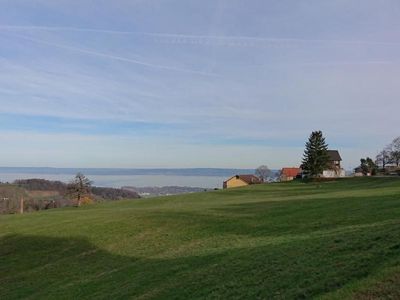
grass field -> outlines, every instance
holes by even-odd
[[[248,188],[152,199],[108,203],[79,208],[58,209],[22,215],[0,215],[0,299],[127,299],[196,299],[200,298],[247,299],[400,299],[400,178],[356,178],[324,183],[318,186],[314,183],[289,183],[253,186]]]

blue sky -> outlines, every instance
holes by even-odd
[[[2,143],[0,150],[0,166],[111,167],[213,167],[252,168],[264,163],[273,168],[296,165],[300,163],[305,141],[312,130],[323,130],[330,146],[341,151],[346,169],[354,167],[361,156],[374,156],[380,148],[400,134],[398,124],[400,105],[400,1],[336,0],[329,1],[205,0],[200,1],[176,0],[97,1],[79,0],[0,0],[0,136]]]

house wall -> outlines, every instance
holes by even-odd
[[[340,161],[331,161],[329,163],[329,167],[332,169],[338,168],[336,169],[341,169],[341,165]]]
[[[235,176],[234,178],[232,178],[226,182],[226,188],[231,188],[247,186],[248,184],[242,180],[241,179],[237,179]]]
[[[345,177],[345,170],[341,169],[339,171],[331,170],[324,170],[322,176],[322,177],[326,178],[330,178]]]
[[[282,175],[280,178],[280,181],[293,181],[294,179],[294,177]]]
[[[369,173],[366,175],[365,175],[361,172],[355,172],[354,175],[356,177],[371,176],[371,174]]]

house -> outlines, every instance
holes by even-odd
[[[328,167],[327,169],[323,171],[322,177],[326,178],[330,178],[345,177],[345,170],[341,167],[341,163],[342,159],[338,150],[328,150],[329,161],[328,162]]]
[[[259,184],[263,182],[256,176],[254,175],[236,175],[226,180],[223,184],[223,188],[226,189],[246,186],[254,184]]]
[[[301,175],[302,170],[300,169],[302,168],[293,167],[291,168],[284,168],[281,170],[280,181],[290,181],[294,180],[297,176]]]
[[[360,166],[354,169],[354,176],[357,177],[367,176],[371,176],[371,173],[369,172],[365,174],[364,173],[363,168],[362,170],[361,166]]]

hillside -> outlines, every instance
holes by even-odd
[[[378,299],[381,294],[390,299],[400,299],[400,178],[355,178],[320,184],[290,183],[263,185],[227,191],[217,191],[145,200],[112,202],[79,208],[66,208],[21,215],[0,215],[0,299],[12,299],[28,297],[32,299],[129,299],[197,299],[201,298],[292,299]]]
[[[30,212],[46,209],[57,208],[76,205],[75,201],[68,195],[68,184],[58,181],[51,181],[43,179],[25,179],[23,180],[16,180],[13,184],[5,183],[0,183],[0,214],[12,214],[20,211],[22,196],[24,199],[24,212]],[[136,199],[141,197],[136,192],[122,189],[99,187],[92,186],[91,189],[91,196],[94,202],[103,202],[127,199]]]

